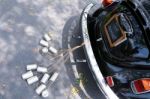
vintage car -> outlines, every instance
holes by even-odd
[[[89,4],[83,11],[81,17],[81,25],[83,40],[85,44],[84,48],[89,65],[94,78],[99,88],[107,99],[150,99],[150,1],[148,0],[104,0],[97,4]]]

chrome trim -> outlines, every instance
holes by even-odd
[[[98,82],[97,81],[98,86],[103,93],[107,99],[119,99],[113,91],[108,85],[109,84],[106,84],[105,80],[100,70],[95,58],[92,48],[90,41],[89,34],[88,36],[87,21],[87,17],[88,13],[90,10],[94,5],[95,4],[89,4],[84,10],[82,14],[81,20],[81,24],[82,28],[83,39],[85,43],[85,50],[87,54],[89,62],[91,67],[90,66],[91,70],[92,68],[93,74],[95,77],[95,78]]]

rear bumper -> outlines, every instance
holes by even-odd
[[[103,93],[106,98],[109,99],[119,99],[115,93],[113,91],[108,85],[109,84],[106,84],[105,80],[102,74],[95,58],[92,47],[91,45],[89,36],[87,26],[87,17],[90,10],[94,5],[95,4],[89,4],[84,10],[81,17],[81,26],[82,30],[83,40],[85,43],[85,45],[84,49],[87,56],[88,62],[89,62],[89,66],[92,72],[93,76],[94,76],[98,86]]]

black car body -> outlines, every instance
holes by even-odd
[[[138,79],[145,78],[149,79],[150,77],[150,20],[150,8],[149,4],[144,2],[148,2],[150,1],[130,0],[116,0],[110,4],[105,6],[101,4],[91,4],[86,7],[82,13],[81,22],[83,38],[85,43],[85,53],[87,54],[87,58],[89,62],[89,66],[96,80],[99,87],[107,98],[110,99],[126,98],[128,99],[137,98],[141,99],[150,98],[150,94],[148,90],[140,94],[136,93],[135,92],[132,86],[133,82]],[[113,77],[114,86],[110,88],[107,82],[106,77]],[[143,81],[145,80],[140,80]]]

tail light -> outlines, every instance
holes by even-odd
[[[144,79],[140,79],[132,81],[131,84],[132,91],[136,94],[140,94],[150,92],[150,78],[142,78]]]
[[[110,5],[113,1],[114,0],[103,0],[102,2],[104,6],[106,6]]]
[[[109,86],[112,87],[114,86],[114,82],[112,76],[108,76],[107,78],[106,76],[106,81]]]

